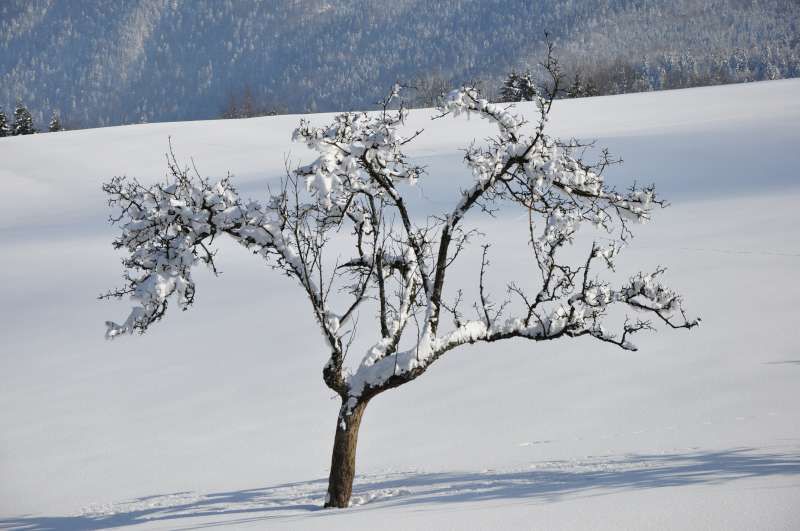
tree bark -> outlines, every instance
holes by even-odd
[[[343,405],[337,420],[329,480],[328,491],[324,507],[345,508],[349,506],[355,472],[355,464],[358,433],[363,414],[369,400],[357,402],[349,415],[344,415],[346,405]]]

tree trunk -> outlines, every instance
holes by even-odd
[[[342,406],[337,422],[331,462],[328,490],[325,507],[344,508],[349,506],[355,472],[355,462],[358,433],[363,414],[368,401],[364,400],[354,406],[350,415],[344,416],[345,405]]]

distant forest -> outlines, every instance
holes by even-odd
[[[465,83],[478,84],[491,97],[497,97],[510,72],[534,71],[544,54],[544,33],[549,32],[568,79],[582,89],[573,96],[655,90],[800,76],[800,2],[796,0],[373,0],[365,1],[273,0],[1,0],[0,5],[0,107],[10,110],[20,101],[30,110],[35,123],[45,125],[52,115],[59,116],[64,127],[74,128],[157,121],[202,119],[278,113],[368,109],[397,81],[417,87],[413,104],[430,104],[442,90]]]

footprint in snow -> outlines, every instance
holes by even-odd
[[[410,495],[411,491],[404,489],[382,489],[380,490],[366,493],[362,495],[356,495],[352,496],[350,504],[351,507],[355,506],[359,506],[378,501],[394,498],[400,496]]]

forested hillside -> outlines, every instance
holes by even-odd
[[[39,127],[56,111],[68,128],[137,122],[213,118],[244,104],[268,112],[326,111],[369,107],[398,79],[429,91],[467,81],[480,81],[489,92],[497,90],[508,71],[525,69],[541,60],[544,32],[549,31],[570,76],[578,69],[608,92],[623,92],[790,77],[800,75],[800,4],[795,0],[567,0],[455,0],[287,1],[257,0],[4,0],[0,5],[0,105],[8,111],[19,99],[30,109]]]

